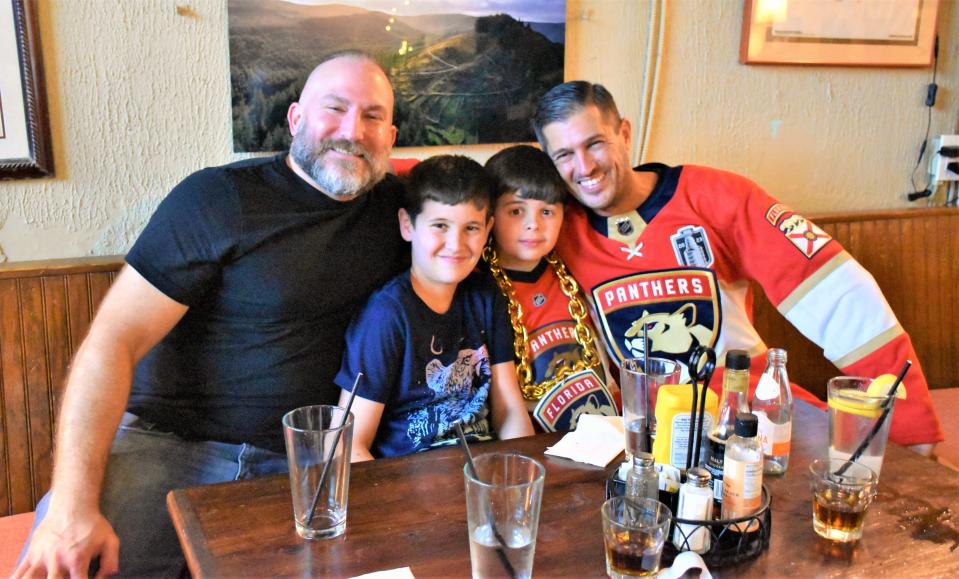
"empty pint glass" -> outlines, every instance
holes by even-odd
[[[296,532],[305,539],[322,539],[336,537],[345,531],[346,525],[353,418],[340,406],[317,405],[298,408],[286,414],[282,420],[286,445]]]
[[[472,473],[467,463],[464,467],[467,507],[467,517],[473,578],[508,577],[523,579],[531,578],[545,473],[544,466],[529,457],[513,453],[491,453],[475,456],[474,463],[477,473]]]

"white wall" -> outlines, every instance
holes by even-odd
[[[226,0],[38,0],[57,177],[49,179],[0,182],[0,262],[126,252],[159,200],[185,175],[201,167],[232,161]],[[927,117],[922,103],[931,70],[763,66],[738,65],[741,0],[669,0],[667,4],[665,53],[648,159],[666,162],[708,164],[746,174],[795,208],[808,212],[900,207]],[[644,0],[568,0],[568,76],[607,84],[627,116],[638,116],[649,4]],[[959,14],[952,0],[944,0],[940,12],[941,49],[939,102],[932,116],[932,134],[957,132],[957,41],[953,37]],[[484,161],[497,147],[479,147],[466,152]],[[423,156],[448,149],[399,150],[398,155]]]

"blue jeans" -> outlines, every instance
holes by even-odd
[[[122,576],[137,577],[179,577],[184,570],[184,558],[165,504],[166,494],[171,489],[236,480],[287,472],[288,467],[285,455],[247,444],[232,444],[209,441],[186,441],[173,434],[159,431],[151,424],[126,412],[112,446],[101,497],[101,510],[120,538],[120,571]],[[34,527],[46,516],[50,498],[48,492],[37,506]]]

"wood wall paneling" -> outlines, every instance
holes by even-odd
[[[959,313],[959,262],[959,208],[938,208],[901,211],[813,216],[813,220],[845,247],[875,278],[901,323],[912,339],[930,388],[959,387],[952,361],[959,348],[956,318]],[[754,303],[755,325],[769,347],[785,347],[789,352],[788,371],[792,380],[824,398],[826,380],[841,373],[823,358],[821,350],[793,329],[766,300],[757,285],[757,298]]]
[[[20,307],[16,279],[0,281],[0,357],[0,377],[2,381],[2,428],[0,432],[0,441],[2,448],[0,455],[0,514],[12,514],[19,511],[16,505],[25,494],[24,482],[30,480],[21,473],[29,473],[29,442],[26,406],[26,394],[22,354],[22,341],[19,311]]]
[[[87,330],[96,309],[122,265],[122,257],[111,257],[0,265],[0,407],[0,516],[31,511],[50,485],[55,420],[70,361]]]

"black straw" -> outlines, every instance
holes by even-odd
[[[648,360],[650,356],[647,332],[647,324],[645,321],[642,326],[643,340],[643,368],[645,389],[644,387],[645,400],[643,401],[645,412],[643,432],[641,433],[643,450],[647,452],[652,452],[651,427],[653,417],[654,409],[649,408],[649,391],[650,385],[648,365]]]
[[[307,527],[311,524],[316,512],[321,492],[324,487],[328,474],[332,459],[336,451],[343,431],[342,429],[350,415],[350,410],[357,392],[359,383],[363,373],[358,372],[354,382],[352,390],[348,399],[343,418],[338,430],[331,449],[325,460],[323,469],[309,511],[305,524]]]
[[[841,476],[854,462],[858,460],[882,427],[893,407],[896,392],[898,388],[912,364],[911,360],[907,360],[904,365],[899,375],[887,394],[885,399],[882,403],[883,410],[881,414],[871,430],[856,450],[834,474],[836,476]]]
[[[688,437],[687,456],[685,466],[687,473],[692,465],[693,450],[695,446],[695,441],[697,428],[698,404],[698,385],[696,375],[691,375],[692,397],[692,403],[690,417],[690,421]]]
[[[504,549],[506,545],[506,541],[497,528],[493,516],[491,506],[487,504],[489,508],[487,514],[492,532],[498,544],[495,547],[497,555],[504,568],[511,579],[516,579],[516,572],[509,560]],[[461,446],[464,452],[467,463],[471,476],[478,481],[482,482],[476,470],[471,453],[460,422],[456,422],[455,427]]]

